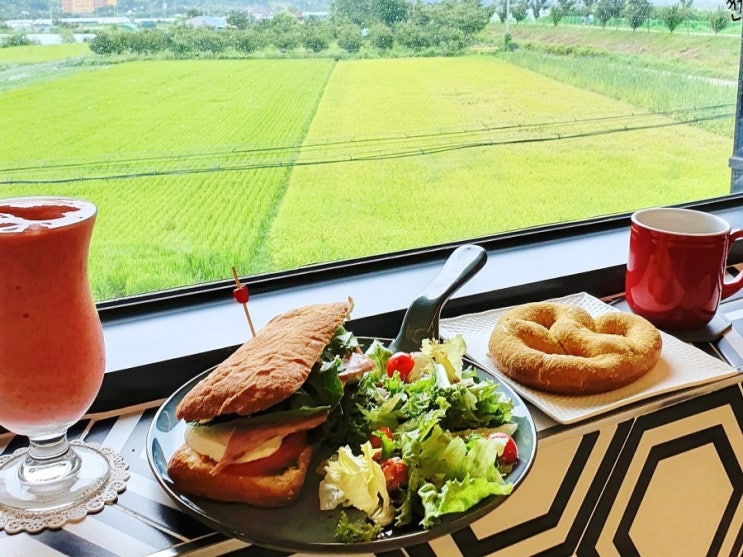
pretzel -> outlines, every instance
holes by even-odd
[[[489,341],[489,355],[503,373],[520,383],[539,390],[562,394],[579,395],[603,393],[622,387],[640,378],[654,366],[660,357],[662,342],[660,333],[649,321],[637,315],[616,311],[594,318],[586,311],[575,306],[551,302],[534,302],[515,307],[504,313],[492,331]]]

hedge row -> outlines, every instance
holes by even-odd
[[[217,55],[229,49],[247,55],[265,48],[274,47],[284,53],[303,48],[316,53],[329,49],[335,43],[338,48],[351,53],[358,52],[365,44],[380,50],[390,50],[395,44],[415,52],[431,49],[444,54],[456,54],[467,48],[472,41],[472,35],[453,26],[446,28],[418,25],[408,22],[397,25],[394,29],[382,24],[377,24],[364,31],[357,25],[347,24],[334,28],[322,21],[285,28],[278,26],[255,26],[248,29],[192,29],[181,27],[170,29],[146,29],[133,32],[110,30],[99,32],[90,43],[91,50],[97,54],[108,55],[128,53],[150,55],[168,52],[177,57],[192,57],[200,54]]]

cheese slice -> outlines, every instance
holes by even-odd
[[[217,474],[226,466],[248,462],[269,456],[278,451],[284,438],[292,433],[310,430],[326,421],[328,414],[327,406],[314,410],[281,412],[268,416],[263,416],[259,419],[244,418],[212,425],[188,425],[185,435],[186,442],[193,450],[214,460],[217,464],[211,469],[210,474]]]
[[[195,426],[188,424],[185,434],[185,442],[195,451],[219,463],[224,456],[228,442],[232,434],[232,428],[207,428]],[[254,461],[269,456],[278,450],[285,435],[278,434],[263,441],[234,460],[233,463],[244,463]]]

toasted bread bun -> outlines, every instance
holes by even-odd
[[[220,415],[235,414],[246,416],[269,408],[294,394],[306,380],[312,368],[335,333],[348,317],[352,305],[350,301],[345,302],[311,305],[288,311],[273,318],[252,338],[245,343],[189,392],[176,407],[177,418],[189,421],[208,420]]]
[[[227,471],[210,474],[216,463],[202,456],[184,444],[172,456],[168,465],[168,474],[181,492],[227,502],[238,502],[264,508],[274,508],[289,505],[297,496],[302,488],[312,453],[312,446],[307,446],[299,456],[297,466],[289,468],[280,475],[262,476],[243,476],[232,474]]]

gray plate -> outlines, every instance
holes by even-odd
[[[341,511],[319,511],[318,488],[321,476],[315,472],[322,452],[326,455],[332,448],[321,449],[310,466],[302,493],[293,505],[280,509],[259,509],[242,504],[217,502],[205,498],[188,496],[179,492],[167,474],[167,462],[183,441],[186,424],[175,417],[176,407],[185,394],[211,370],[207,370],[178,389],[158,410],[151,424],[146,443],[147,458],[156,478],[166,492],[187,512],[217,531],[250,543],[282,551],[324,552],[329,553],[380,552],[421,543],[457,530],[492,511],[504,501],[507,496],[491,496],[466,512],[447,515],[431,529],[416,527],[388,530],[382,538],[369,542],[347,544],[334,541],[334,531]],[[531,415],[522,400],[506,384],[500,384],[500,389],[514,401],[513,421],[519,425],[514,438],[518,448],[519,460],[507,478],[517,489],[530,469],[536,453],[536,430]],[[480,377],[494,379],[487,371],[477,367]]]

